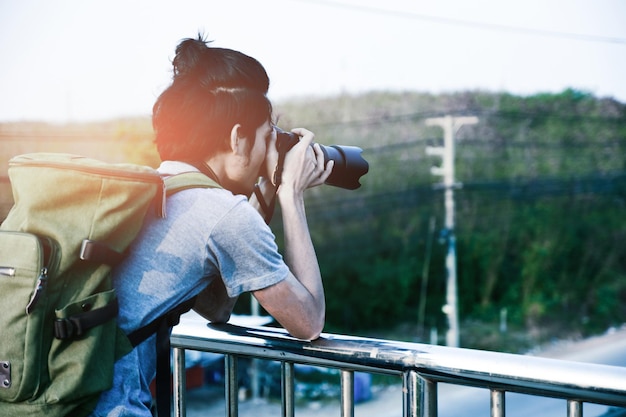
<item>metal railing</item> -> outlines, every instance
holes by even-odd
[[[626,368],[519,355],[414,343],[326,334],[314,341],[304,342],[290,337],[281,329],[265,327],[241,327],[229,324],[211,325],[189,312],[173,330],[171,340],[174,351],[174,394],[175,416],[185,417],[186,404],[185,369],[185,349],[225,354],[225,374],[226,416],[238,417],[237,357],[242,356],[279,361],[281,365],[282,399],[282,416],[294,417],[294,364],[306,364],[339,369],[341,385],[341,417],[354,416],[354,372],[358,371],[383,374],[400,375],[402,379],[402,416],[437,417],[438,382],[483,388],[490,391],[491,417],[505,417],[505,392],[512,392],[565,399],[567,417],[581,417],[584,402],[626,407]]]

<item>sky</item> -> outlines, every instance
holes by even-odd
[[[569,87],[626,102],[626,0],[220,0],[0,0],[0,121],[40,121],[58,123],[107,120],[118,117],[150,116],[153,102],[171,81],[171,60],[179,40],[203,33],[216,46],[236,49],[254,57],[264,65],[271,79],[269,97],[274,101],[313,96],[325,96],[372,91],[415,91],[436,93],[477,90],[518,94],[557,93]]]

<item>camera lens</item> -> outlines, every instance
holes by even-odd
[[[334,161],[333,171],[324,184],[352,190],[359,188],[361,185],[359,182],[361,176],[365,175],[369,169],[369,164],[362,156],[362,149],[355,146],[350,146],[338,145],[326,146],[319,144],[324,155],[324,160],[325,166],[330,160]],[[295,134],[291,132],[286,132],[276,126],[277,140],[276,146],[279,152],[286,152],[294,146],[299,141],[299,137]]]
[[[362,156],[362,149],[354,146],[334,145],[330,146],[320,145],[324,154],[325,164],[330,160],[334,161],[334,165],[332,173],[324,183],[346,189],[353,190],[360,187],[359,179],[368,172],[369,168],[368,162]]]

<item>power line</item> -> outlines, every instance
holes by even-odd
[[[404,113],[392,115],[384,115],[373,117],[359,119],[345,120],[333,120],[322,122],[316,122],[310,123],[310,126],[317,128],[344,127],[359,127],[385,125],[409,122],[417,122],[434,117],[440,117],[446,115],[459,116],[478,116],[494,118],[504,118],[521,120],[527,118],[538,118],[548,120],[554,120],[571,121],[582,120],[586,122],[619,124],[623,123],[624,117],[622,114],[616,115],[611,115],[589,114],[582,111],[579,113],[563,111],[548,111],[544,109],[531,109],[509,110],[474,108],[458,110],[434,111],[431,110],[419,112]]]
[[[479,22],[440,16],[429,15],[407,11],[394,10],[370,6],[355,4],[348,4],[340,2],[328,0],[297,0],[301,2],[324,5],[325,6],[385,15],[396,17],[427,21],[434,23],[458,26],[462,26],[492,31],[516,33],[527,35],[550,37],[597,43],[608,43],[626,45],[626,38],[573,33],[506,25],[484,22]]]
[[[371,231],[381,227],[390,228],[410,223],[408,219],[416,216],[427,220],[429,213],[435,213],[442,197],[441,190],[434,190],[431,185],[422,184],[403,190],[387,190],[357,197],[349,196],[336,200],[316,200],[307,204],[307,214],[314,230],[320,251],[326,251],[325,259],[337,252],[349,257],[363,256],[371,248],[372,240],[380,237]],[[464,207],[473,205],[481,212],[488,215],[488,220],[480,216],[471,221],[471,225],[463,224],[461,229],[479,230],[482,226],[476,224],[483,222],[492,226],[502,223],[510,223],[522,207],[532,206],[536,202],[548,199],[561,199],[561,204],[566,204],[570,210],[579,210],[586,205],[591,204],[600,208],[620,210],[623,206],[626,195],[626,172],[616,172],[610,175],[592,175],[581,177],[543,177],[531,179],[484,181],[474,181],[466,184],[459,190],[459,204]],[[507,201],[512,204],[511,209],[503,210],[502,204]],[[356,230],[368,237],[354,238]],[[411,239],[423,239],[418,234]],[[334,232],[339,238],[330,237]]]
[[[474,198],[481,198],[492,201],[509,200],[516,202],[531,202],[541,198],[588,196],[611,196],[613,202],[613,197],[626,196],[626,171],[617,171],[606,174],[595,173],[583,176],[549,176],[509,179],[487,180],[474,180],[464,183],[458,191],[461,199]],[[326,217],[330,218],[355,219],[361,220],[368,213],[375,215],[392,211],[396,213],[402,211],[413,212],[416,207],[422,207],[433,199],[441,197],[441,190],[434,190],[431,184],[419,184],[405,189],[377,191],[357,196],[343,195],[334,199],[322,198],[313,199],[307,202],[307,214],[313,219]],[[623,204],[615,199],[614,204]]]

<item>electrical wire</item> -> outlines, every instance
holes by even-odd
[[[422,14],[409,11],[394,10],[358,4],[348,4],[340,2],[328,0],[296,0],[301,2],[321,5],[338,8],[386,15],[390,16],[431,22],[433,23],[467,27],[493,31],[515,33],[526,35],[560,38],[586,42],[605,43],[621,45],[626,45],[626,38],[615,37],[563,32],[541,29],[472,21],[447,17]]]

